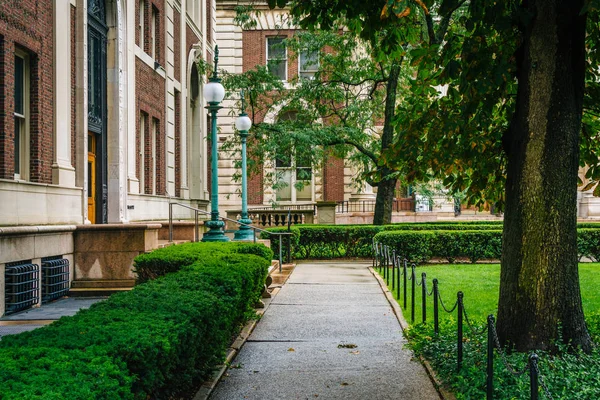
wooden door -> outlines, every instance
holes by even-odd
[[[88,218],[91,223],[94,224],[96,223],[96,135],[90,132],[88,135]]]

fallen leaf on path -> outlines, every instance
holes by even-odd
[[[352,349],[357,347],[357,345],[348,343],[342,343],[337,345],[338,348],[345,348]]]
[[[294,348],[290,348],[289,347],[288,352],[295,352],[295,349]]]

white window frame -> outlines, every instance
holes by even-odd
[[[284,36],[271,36],[266,38],[266,44],[265,42],[266,48],[266,64],[268,69],[269,62],[271,59],[276,60],[277,60],[284,63],[284,79],[280,79],[284,82],[288,82],[288,54],[287,47],[284,46],[284,49],[285,55],[283,59],[270,58],[269,53],[269,40],[274,39],[280,39],[284,40],[287,38]]]
[[[144,30],[145,26],[145,5],[146,1],[144,0],[140,0],[139,3],[139,17],[140,23],[139,21],[140,33],[140,46],[139,46],[144,52],[145,40],[145,34]]]
[[[151,32],[151,46],[152,46],[150,54],[155,61],[157,58],[157,51],[156,47],[157,41],[157,26],[158,18],[159,14],[157,9],[153,6],[152,7]]]
[[[157,151],[158,121],[156,118],[152,118],[151,144],[152,156],[152,187],[151,194],[154,195],[156,194],[157,174]]]
[[[188,16],[190,20],[192,20],[199,29],[201,25],[201,18],[202,0],[187,0],[186,7],[186,11]],[[207,0],[210,1],[212,0]]]
[[[19,173],[15,168],[14,177],[15,180],[28,180],[30,173],[29,167],[30,163],[30,157],[29,153],[30,147],[30,57],[28,53],[17,48],[15,49],[14,58],[21,58],[23,62],[23,114],[20,114],[14,111],[14,120],[16,125],[17,119],[21,121],[18,134],[15,127],[15,134],[19,136],[18,141],[19,145],[17,150],[17,139],[15,136],[14,147],[15,145],[14,154],[19,154]],[[16,91],[16,81],[14,87]],[[15,161],[15,166],[17,166]]]
[[[139,151],[140,161],[140,170],[138,179],[140,183],[140,187],[139,194],[146,194],[145,179],[145,146],[146,144],[145,129],[147,122],[147,114],[140,112],[140,147]]]
[[[320,59],[319,54],[320,53],[316,52],[317,57],[317,61],[315,65],[311,65],[310,69],[306,69],[305,71],[302,67],[302,55],[305,54],[309,53],[308,51],[304,50],[302,51],[301,51],[298,57],[298,73],[300,78],[309,79],[314,79],[314,75],[318,70],[320,66]]]
[[[313,202],[315,197],[315,192],[314,171],[313,167],[298,167],[296,161],[296,157],[294,154],[290,160],[289,166],[278,167],[276,158],[273,164],[275,171],[275,175],[277,182],[279,182],[279,178],[282,174],[289,173],[291,174],[290,181],[290,199],[278,199],[278,189],[275,190],[276,201],[280,203],[288,203],[293,204],[299,201],[304,202]],[[297,177],[298,169],[310,169],[311,175],[309,184],[305,185],[310,187],[310,199],[302,199],[298,200],[298,190],[295,185],[298,181]]]

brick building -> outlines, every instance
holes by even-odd
[[[69,280],[131,278],[131,259],[138,253],[156,246],[158,226],[147,222],[168,220],[170,197],[187,206],[206,210],[208,205],[206,128],[207,120],[202,93],[203,85],[196,66],[198,60],[211,60],[214,47],[215,1],[210,0],[10,0],[0,2],[0,212],[0,316],[5,312],[4,289],[9,270],[15,263],[43,265],[47,257],[61,257],[71,264]],[[173,210],[177,219],[193,219],[194,213],[179,206]]]
[[[231,73],[241,73],[252,69],[257,65],[266,65],[269,60],[276,58],[281,61],[277,73],[285,84],[299,74],[312,73],[302,69],[299,61],[301,57],[290,57],[282,46],[278,46],[284,38],[294,35],[298,27],[290,26],[284,10],[270,10],[265,6],[253,5],[260,8],[255,27],[243,29],[235,23],[236,6],[250,2],[231,0],[217,0],[217,11],[216,40],[221,52],[220,63],[221,67]],[[340,201],[352,199],[363,199],[374,200],[371,189],[358,194],[351,184],[353,170],[340,159],[331,157],[325,161],[322,169],[314,170],[308,165],[304,165],[301,160],[292,160],[289,164],[274,160],[264,165],[261,174],[249,177],[248,201],[250,206],[269,205],[274,201],[283,206],[290,204],[309,204],[319,201]],[[235,172],[234,159],[222,159],[220,173],[220,203],[229,208],[239,207],[238,185],[232,178]],[[222,112],[219,122],[223,141],[227,135],[234,134],[234,116],[238,113],[234,99],[224,101],[224,106],[233,112]],[[274,190],[265,175],[275,172],[287,184]],[[263,117],[265,123],[288,117],[289,109],[284,116],[276,106],[273,111]],[[303,188],[299,189],[294,186],[300,170],[304,170],[305,176],[310,175],[310,179],[305,180]]]

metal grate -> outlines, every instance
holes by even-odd
[[[42,258],[42,303],[48,302],[66,295],[69,290],[69,260],[63,258],[59,256],[57,257]]]
[[[5,296],[6,314],[12,313],[29,308],[39,302],[39,265],[31,263],[31,260],[17,262],[7,263],[5,267]]]

